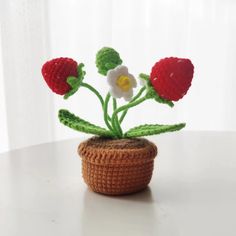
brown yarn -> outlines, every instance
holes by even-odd
[[[110,195],[120,195],[135,192],[145,188],[150,182],[152,175],[154,159],[157,154],[157,147],[149,141],[145,139],[111,139],[99,137],[94,137],[84,142],[79,145],[78,152],[82,159],[82,171],[84,180],[93,191]]]

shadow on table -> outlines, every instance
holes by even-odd
[[[142,235],[154,235],[155,230],[154,229],[157,222],[157,218],[155,209],[150,188],[148,188],[141,192],[130,195],[112,197],[99,194],[95,193],[88,189],[85,193],[83,202],[84,202],[82,214],[82,229],[83,235],[95,235],[97,234],[105,236],[107,235],[112,236],[119,235],[133,235],[137,236]]]
[[[136,193],[120,196],[108,196],[104,195],[105,197],[110,198],[114,198],[125,201],[131,201],[144,202],[149,203],[153,202],[152,193],[150,187],[145,188],[143,191],[141,191]]]

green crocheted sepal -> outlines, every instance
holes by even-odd
[[[64,99],[67,99],[68,98],[75,93],[76,93],[80,86],[83,81],[84,77],[86,73],[83,69],[84,65],[83,63],[80,63],[77,68],[78,73],[78,77],[70,76],[67,78],[67,83],[71,86],[71,90],[67,93],[64,95]]]
[[[119,53],[112,48],[106,47],[104,47],[98,51],[96,55],[96,65],[98,69],[98,72],[103,75],[107,75],[107,72],[112,69],[113,69],[119,65],[123,64],[119,54]]]
[[[86,133],[97,135],[105,137],[112,137],[114,136],[110,131],[96,125],[90,123],[78,117],[71,113],[67,110],[62,109],[60,110],[59,111],[58,116],[61,123],[75,130]]]
[[[168,106],[173,107],[174,105],[175,104],[171,101],[165,99],[159,96],[159,95],[155,90],[152,85],[149,78],[149,75],[148,75],[141,73],[139,76],[141,79],[145,81],[145,85],[147,89],[146,98],[149,99],[153,99],[157,102],[168,105]]]
[[[150,124],[143,125],[135,127],[126,132],[124,136],[127,138],[139,137],[143,136],[147,136],[159,134],[167,132],[172,132],[177,131],[185,127],[186,124],[184,123],[178,123],[180,124],[168,125]]]
[[[146,97],[148,98],[152,98],[157,102],[163,104],[165,104],[171,107],[175,106],[173,105],[175,104],[171,101],[165,99],[161,97],[160,97],[153,87],[149,86],[147,89],[147,92]]]

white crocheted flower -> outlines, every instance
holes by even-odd
[[[136,81],[133,75],[128,72],[128,68],[126,66],[120,65],[115,68],[111,70],[108,71],[107,76],[108,83],[110,86],[110,94],[115,98],[119,98],[123,97],[126,101],[130,101],[132,99],[133,93],[133,87],[134,89],[137,85]]]

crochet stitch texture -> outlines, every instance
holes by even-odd
[[[78,152],[82,159],[83,178],[93,191],[111,195],[117,195],[126,194],[138,191],[145,188],[149,183],[151,179],[155,156],[157,155],[157,147],[149,141],[144,139],[132,139],[110,140],[99,137],[94,137],[84,142],[79,145]]]
[[[119,53],[112,48],[108,47],[104,47],[97,52],[96,57],[96,65],[98,69],[98,72],[103,75],[107,75],[107,72],[112,69],[113,69],[117,66],[122,64],[122,61],[119,55]]]
[[[191,84],[193,76],[193,72],[194,68],[190,60],[188,59],[179,58],[173,57],[169,57],[171,58],[166,58],[162,59],[153,66],[150,77],[150,80],[154,88],[161,97],[165,99],[173,101],[177,101],[183,97],[187,92]]]
[[[67,77],[72,76],[77,77],[78,73],[77,72],[77,62],[70,58],[66,58],[60,57],[62,58],[57,58],[47,62],[43,65],[42,70],[42,74],[46,82],[53,92],[54,92],[60,95],[63,95],[70,91],[71,87],[67,82]]]
[[[180,130],[185,127],[186,123],[168,124],[142,124],[125,131],[122,128],[122,123],[126,115],[130,109],[148,100],[150,100],[173,107],[175,102],[182,98],[187,92],[192,82],[194,70],[193,64],[189,59],[173,57],[164,58],[155,63],[151,70],[150,75],[142,73],[138,76],[142,79],[141,87],[135,95],[133,90],[137,85],[135,76],[129,72],[128,67],[122,64],[122,60],[118,52],[112,48],[108,47],[103,47],[96,53],[96,65],[99,73],[105,76],[110,87],[110,89],[105,97],[100,94],[95,87],[85,82],[85,72],[83,63],[78,64],[76,61],[70,58],[62,57],[53,59],[45,63],[42,68],[42,74],[47,84],[53,92],[62,95],[67,99],[78,91],[79,88],[86,88],[95,95],[98,99],[102,108],[104,121],[106,128],[92,123],[83,118],[75,115],[69,111],[64,109],[59,110],[58,117],[62,124],[77,131],[115,139],[127,139],[176,131]],[[120,105],[116,99],[124,98],[126,103]],[[110,103],[112,103],[112,110],[111,108]]]

